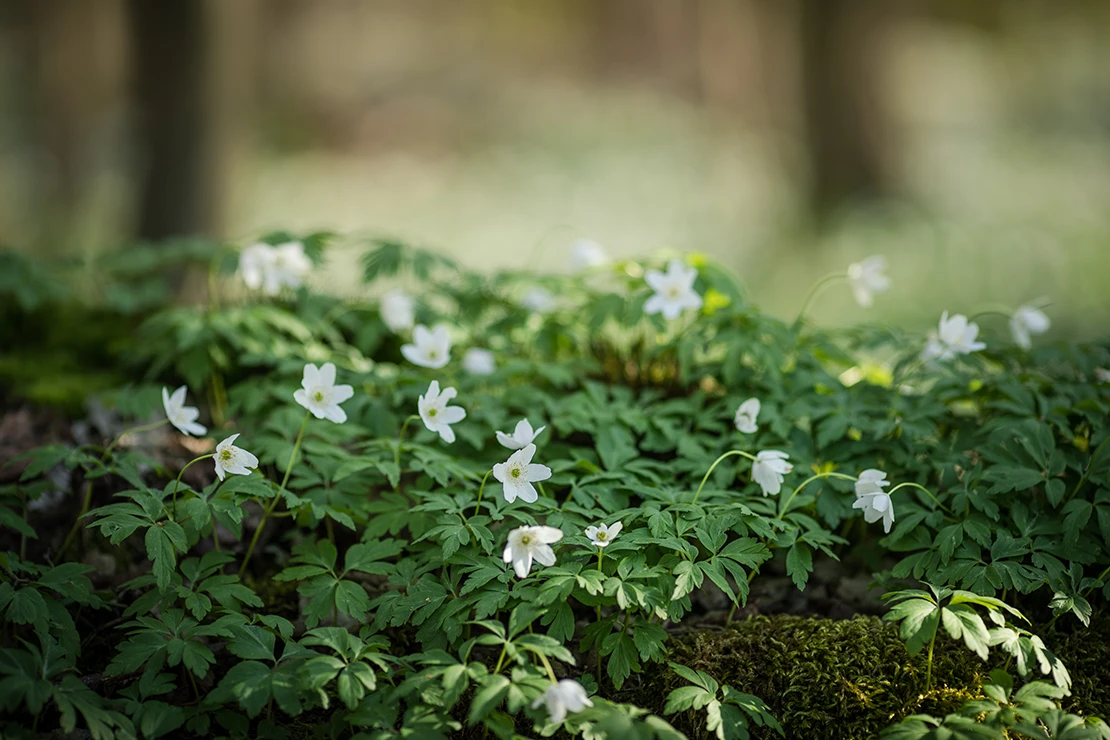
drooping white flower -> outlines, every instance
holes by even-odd
[[[1025,305],[1017,309],[1010,320],[1010,328],[1015,343],[1020,347],[1027,350],[1032,346],[1031,335],[1043,334],[1050,328],[1051,322],[1045,313],[1033,306]]]
[[[511,454],[506,462],[495,464],[493,468],[494,477],[503,484],[503,494],[507,502],[512,503],[518,497],[529,503],[535,502],[538,498],[538,493],[532,483],[549,479],[552,473],[549,467],[531,462],[536,450],[535,444],[529,444]]]
[[[883,256],[871,256],[859,262],[851,264],[848,269],[848,276],[855,299],[860,306],[866,308],[872,306],[874,294],[884,292],[890,288],[890,279],[885,275],[886,261]]]
[[[547,426],[542,426],[538,429],[533,430],[532,426],[526,417],[518,422],[511,436],[500,431],[496,431],[496,438],[501,445],[509,449],[518,450],[534,442],[535,439]]]
[[[741,404],[736,411],[734,422],[738,431],[747,434],[755,433],[758,428],[756,421],[761,408],[761,404],[759,400],[755,398],[750,398]]]
[[[413,343],[403,345],[401,349],[402,355],[409,361],[418,366],[435,369],[443,368],[450,359],[451,342],[445,325],[437,325],[432,331],[422,324],[417,324],[413,331]]]
[[[600,244],[591,240],[579,240],[571,246],[570,264],[572,271],[577,272],[602,266],[608,262],[608,256]]]
[[[184,385],[176,389],[171,396],[165,387],[162,388],[162,398],[165,412],[170,423],[185,435],[200,436],[206,434],[206,428],[202,425],[195,422],[199,415],[199,410],[195,407],[185,405],[187,389]]]
[[[225,439],[218,444],[213,458],[217,476],[222,482],[227,474],[242,475],[250,475],[252,470],[258,468],[258,458],[251,453],[233,444],[240,435],[237,433]]]
[[[336,423],[343,423],[348,419],[340,404],[353,397],[353,388],[349,385],[335,385],[336,373],[335,364],[328,362],[318,368],[313,363],[306,364],[303,371],[302,388],[293,392],[296,402],[307,409],[318,419],[326,419]]]
[[[548,526],[523,526],[510,531],[503,555],[504,563],[511,564],[518,578],[526,578],[534,560],[545,566],[553,566],[556,561],[554,552],[550,545],[560,540],[564,533],[559,529]]]
[[[886,480],[886,473],[876,469],[869,469],[862,472],[855,483],[856,500],[853,504],[853,508],[863,510],[865,522],[872,523],[883,519],[884,532],[889,533],[894,521],[894,514],[891,495],[882,488],[889,486],[890,482]]]
[[[540,286],[534,286],[528,290],[520,302],[522,306],[536,313],[545,313],[550,311],[555,308],[556,304],[555,297],[547,290]]]
[[[243,249],[240,256],[240,273],[248,287],[252,289],[260,289],[268,295],[276,295],[284,287],[296,288],[300,286],[312,266],[300,242],[289,242],[277,246],[261,243],[251,245]]]
[[[775,450],[765,450],[758,453],[752,465],[752,478],[761,488],[764,496],[779,494],[785,474],[792,472],[792,465],[787,462],[788,454]]]
[[[438,434],[446,443],[454,443],[456,436],[450,425],[461,421],[466,415],[465,409],[458,406],[448,406],[449,401],[457,395],[456,388],[448,387],[441,392],[438,381],[432,380],[426,393],[418,398],[419,415],[427,429]]]
[[[611,543],[619,534],[623,527],[623,523],[619,521],[610,527],[603,523],[596,526],[590,526],[585,529],[585,534],[592,544],[598,547],[604,547]]]
[[[415,320],[415,303],[413,298],[402,290],[397,289],[389,292],[382,296],[379,306],[379,312],[382,320],[392,332],[398,334],[409,331],[413,328]]]
[[[692,287],[698,276],[696,268],[685,266],[679,259],[674,259],[669,262],[666,273],[655,270],[648,270],[645,275],[645,281],[656,292],[644,304],[644,314],[662,313],[667,320],[674,320],[686,309],[698,309],[702,306],[703,300]]]
[[[883,488],[889,486],[890,482],[886,480],[886,473],[877,469],[868,469],[861,472],[855,483],[856,496],[861,496],[881,492]]]
[[[568,712],[578,712],[593,705],[582,685],[573,679],[563,679],[549,687],[532,705],[533,709],[538,708],[541,704],[545,704],[551,722],[555,724],[562,723],[566,718]]]
[[[1094,372],[1096,378],[1099,382],[1104,383],[1110,383],[1110,369],[1105,368],[1101,367],[1097,367]]]
[[[966,355],[986,348],[985,343],[976,341],[979,329],[978,325],[974,322],[969,322],[966,316],[959,314],[950,317],[946,311],[942,314],[937,333],[929,335],[925,349],[922,354],[922,359],[928,360],[932,359],[947,360],[959,355]]]
[[[488,350],[479,348],[472,348],[467,350],[463,357],[462,364],[463,369],[468,373],[474,375],[488,375],[494,373],[496,368],[496,359],[494,353]]]

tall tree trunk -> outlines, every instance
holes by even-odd
[[[864,0],[799,0],[798,17],[801,63],[800,67],[806,147],[810,165],[809,198],[813,214],[821,223],[847,202],[875,198],[890,194],[890,182],[884,152],[888,133],[883,109],[879,101],[878,38],[884,24],[887,3]]]
[[[229,106],[234,107],[234,95],[226,79],[240,77],[244,60],[227,58],[236,41],[229,36],[240,30],[234,21],[240,2],[218,3],[211,0],[128,0],[129,31],[132,45],[133,90],[140,166],[135,235],[146,240],[193,234],[219,235],[222,229],[232,121]]]

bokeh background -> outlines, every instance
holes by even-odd
[[[352,269],[362,235],[388,235],[447,252],[475,267],[567,271],[567,249],[578,238],[596,239],[614,256],[644,255],[660,249],[706,252],[739,274],[755,302],[786,319],[794,316],[812,280],[869,254],[887,254],[895,287],[867,313],[853,305],[848,290],[823,294],[814,314],[829,325],[873,318],[925,329],[946,309],[967,313],[1045,298],[1056,336],[1105,337],[1110,319],[1110,4],[1104,0],[237,0],[0,0],[0,244],[48,256],[109,251],[131,240],[200,233],[243,242],[271,229],[332,229],[353,235],[316,278],[326,289],[358,291]],[[989,330],[1003,331],[1005,320],[985,318]]]

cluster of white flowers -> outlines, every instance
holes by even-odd
[[[248,475],[259,466],[257,457],[243,449],[234,445],[235,440],[241,435],[237,433],[220,442],[212,455],[217,476],[222,482],[227,474]],[[206,428],[195,421],[199,415],[199,408],[185,405],[187,390],[186,386],[180,386],[171,395],[166,387],[161,390],[164,409],[169,422],[185,435],[200,436],[206,434]]]
[[[277,295],[283,287],[296,288],[302,285],[306,276],[313,266],[305,253],[303,245],[299,242],[288,242],[276,246],[264,243],[256,243],[243,249],[240,256],[239,270],[245,284],[253,290],[261,289],[266,295]]]

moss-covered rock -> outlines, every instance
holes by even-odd
[[[932,689],[925,691],[926,653],[910,657],[895,628],[872,616],[838,620],[780,615],[751,617],[724,629],[684,631],[673,635],[670,660],[707,672],[723,684],[762,698],[779,718],[790,739],[866,740],[911,713],[946,715],[977,695],[991,668],[1000,667],[1005,659],[998,653],[986,664],[962,645],[940,635],[934,655]],[[1063,705],[1072,711],[1107,716],[1110,708],[1110,617],[1102,616],[1086,630],[1047,641],[1070,669],[1075,682],[1073,695]],[[685,682],[668,670],[644,674],[643,683],[620,698],[661,712],[668,692]],[[705,737],[704,712],[689,712],[669,719],[691,737]],[[773,738],[778,734],[753,727],[752,738]]]

